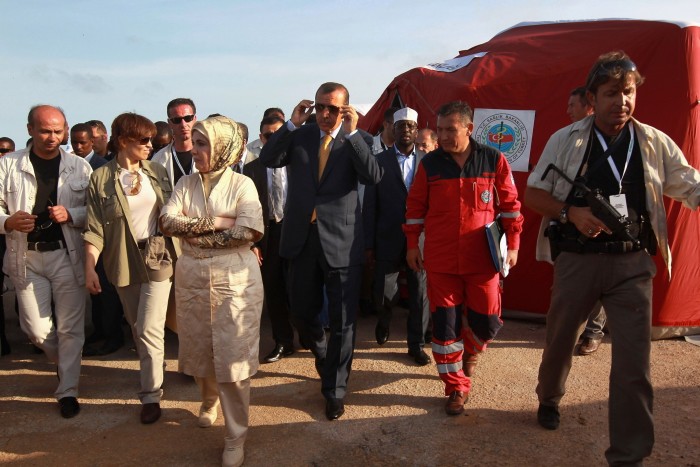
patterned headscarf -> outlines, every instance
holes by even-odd
[[[196,122],[192,131],[198,131],[206,137],[209,142],[211,147],[210,164],[210,173],[221,171],[238,162],[242,154],[244,143],[242,132],[240,126],[233,120],[223,116],[217,116]]]

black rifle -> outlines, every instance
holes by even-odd
[[[633,243],[634,248],[640,248],[640,241],[631,234],[629,228],[631,224],[627,217],[619,213],[602,194],[600,189],[591,190],[585,183],[584,177],[578,177],[574,180],[571,179],[560,169],[550,162],[542,176],[541,181],[545,179],[550,170],[554,170],[581,193],[585,198],[593,214],[604,223],[609,230],[619,238]]]

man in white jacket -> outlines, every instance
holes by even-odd
[[[82,231],[86,212],[85,192],[92,170],[86,161],[60,148],[66,129],[64,113],[58,108],[46,105],[31,108],[28,118],[28,133],[34,140],[30,146],[0,159],[0,233],[6,234],[7,251],[4,269],[14,284],[19,302],[21,327],[35,345],[43,350],[49,359],[57,364],[58,386],[55,393],[63,417],[71,418],[81,410],[77,400],[82,348],[84,341],[85,289]],[[52,318],[51,300],[54,304],[55,324]]]

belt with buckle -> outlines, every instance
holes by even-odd
[[[28,250],[40,252],[44,252],[53,251],[60,249],[66,248],[64,241],[58,240],[59,241],[43,242],[28,242],[27,245]]]

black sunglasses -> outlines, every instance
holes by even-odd
[[[173,124],[180,124],[183,120],[188,123],[192,121],[195,117],[195,115],[185,115],[187,116],[175,117],[169,118],[169,121]]]
[[[152,141],[151,137],[146,137],[136,140],[140,145],[146,145]]]
[[[330,114],[337,114],[340,112],[340,108],[336,106],[332,105],[327,105],[319,103],[315,103],[314,107],[317,113],[320,113],[327,109],[328,110]]]
[[[53,221],[49,219],[41,224],[35,226],[34,232],[39,232],[39,231],[48,229],[53,225]],[[52,207],[54,206],[50,198],[47,201],[47,209],[48,207]]]
[[[0,154],[5,154],[10,152],[12,151],[8,148],[0,148]]]

